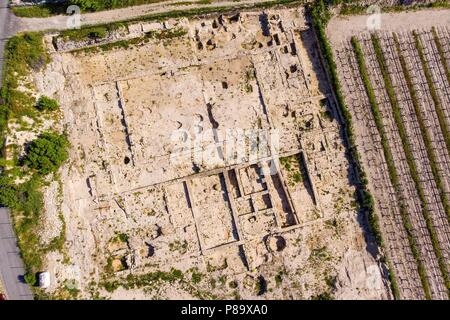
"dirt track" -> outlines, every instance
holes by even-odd
[[[424,10],[413,12],[389,13],[385,13],[381,14],[381,27],[380,31],[403,32],[410,30],[424,28],[429,29],[433,26],[437,27],[449,25],[450,19],[450,10],[441,9],[443,10]],[[327,27],[328,37],[332,43],[339,43],[346,40],[354,35],[364,31],[368,31],[367,24],[369,15],[363,15],[357,16],[336,17],[332,18]]]
[[[215,1],[209,4],[201,4],[173,5],[179,0],[173,0],[164,2],[124,8],[106,11],[82,14],[81,19],[82,25],[86,25],[101,24],[116,21],[126,20],[146,15],[182,10],[190,10],[198,8],[225,7],[229,7],[246,5],[250,6],[263,1],[253,0],[229,1]],[[67,29],[68,16],[59,15],[54,17],[46,18],[21,18],[13,16],[11,20],[13,25],[17,26],[17,31],[39,31],[53,29]]]

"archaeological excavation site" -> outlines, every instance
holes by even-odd
[[[403,299],[448,299],[450,286],[450,133],[450,31],[449,8],[382,14],[382,28],[368,31],[366,15],[331,16],[318,5],[297,4],[253,6],[194,14],[179,14],[132,20],[70,30],[19,34],[6,47],[28,53],[27,66],[6,71],[7,97],[3,99],[11,109],[2,161],[6,178],[0,177],[0,203],[10,208],[27,273],[25,278],[37,299],[254,299],[258,300]],[[50,282],[44,286],[31,276],[45,272]],[[24,201],[19,206],[7,197],[11,194]],[[22,107],[28,102],[34,111]]]

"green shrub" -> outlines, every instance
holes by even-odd
[[[105,38],[109,33],[117,28],[118,24],[111,24],[109,25],[89,27],[73,30],[66,30],[61,32],[61,36],[66,39],[74,41],[80,41],[90,39],[98,39]]]
[[[44,133],[38,138],[31,142],[28,153],[24,161],[24,164],[33,169],[37,170],[40,174],[45,175],[57,171],[61,165],[68,157],[68,153],[67,149],[69,144],[65,135],[60,135],[49,132],[48,133]]]
[[[103,287],[105,288],[105,290],[111,293],[115,291],[120,285],[117,281],[114,281],[110,282],[106,282],[102,283]]]
[[[36,108],[41,111],[56,111],[58,108],[59,110],[59,105],[57,101],[46,96],[42,96],[38,101]]]
[[[41,180],[38,176],[34,176],[29,180],[19,185],[16,185],[13,178],[6,174],[3,174],[0,178],[0,205],[20,211],[25,214],[26,217],[30,217],[36,214],[38,214],[42,207],[42,196],[38,190],[41,185]]]
[[[334,300],[334,299],[333,295],[328,292],[324,292],[320,294],[312,297],[311,296],[311,300]]]
[[[283,271],[279,271],[276,275],[275,278],[275,282],[278,287],[282,282],[283,280],[284,273]]]
[[[264,277],[263,276],[259,276],[256,280],[255,287],[255,294],[259,296],[261,296],[265,294],[267,290],[267,283]]]
[[[16,16],[21,17],[49,17],[53,15],[62,14],[66,13],[66,6],[59,4],[53,4],[49,3],[49,4],[23,6],[12,7],[12,11]]]
[[[31,286],[35,286],[37,284],[37,280],[36,275],[35,273],[28,273],[24,275],[24,278],[25,282]]]
[[[202,274],[195,271],[194,272],[193,270],[191,279],[193,284],[197,284],[201,282],[202,278]]]
[[[17,195],[18,189],[16,186],[9,177],[5,176],[0,176],[0,205],[3,206],[13,209],[17,207]]]

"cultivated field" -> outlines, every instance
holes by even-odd
[[[450,196],[450,138],[449,134],[450,116],[450,21],[438,18],[450,15],[448,10],[401,14],[404,20],[394,14],[383,16],[381,31],[369,32],[357,26],[362,17],[357,17],[355,21],[332,20],[328,30],[334,49],[338,71],[347,106],[351,112],[358,150],[369,181],[369,187],[374,197],[384,242],[385,253],[401,298],[412,299],[448,299],[449,290],[450,250],[449,200]],[[344,31],[347,24],[352,26],[353,32]],[[438,26],[430,25],[434,20]]]

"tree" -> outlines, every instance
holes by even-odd
[[[11,178],[4,175],[3,175],[1,176],[0,177],[0,204],[1,206],[5,206],[13,209],[17,208],[18,203],[17,202],[17,195],[18,191]]]
[[[38,101],[36,108],[41,111],[55,111],[60,108],[57,101],[46,96],[42,96]]]
[[[24,164],[29,166],[30,168],[35,169],[41,174],[44,175],[57,171],[62,164],[68,157],[68,153],[67,149],[69,145],[68,141],[65,135],[61,135],[51,132],[43,133],[43,134],[32,142],[29,148],[28,154],[24,160]]]

